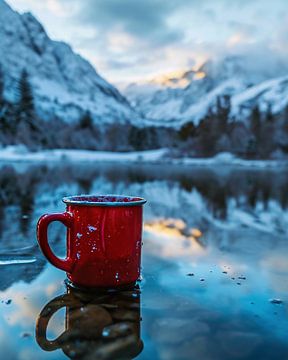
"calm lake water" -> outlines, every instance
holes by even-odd
[[[288,170],[246,170],[227,167],[211,168],[159,165],[96,165],[30,165],[20,164],[0,166],[0,354],[10,360],[75,359],[172,359],[230,360],[235,359],[288,360]],[[65,288],[65,274],[47,263],[36,246],[35,229],[37,220],[42,213],[64,211],[63,196],[79,193],[115,193],[142,196],[146,198],[142,264],[143,279],[137,288],[117,294],[102,294],[90,295]],[[65,256],[65,228],[56,222],[49,230],[52,247],[59,256]]]

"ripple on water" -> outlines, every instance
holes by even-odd
[[[23,264],[27,264],[36,262],[36,258],[32,256],[12,256],[0,255],[0,265],[12,265]]]

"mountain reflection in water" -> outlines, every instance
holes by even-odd
[[[288,262],[287,258],[288,250],[287,236],[288,230],[288,170],[249,170],[227,168],[217,169],[161,165],[71,165],[67,164],[34,166],[22,164],[8,165],[1,164],[0,172],[0,350],[10,359],[64,359],[67,345],[76,344],[75,353],[84,349],[79,345],[80,337],[76,334],[63,340],[59,349],[52,351],[43,351],[34,337],[36,319],[46,304],[67,300],[64,282],[65,274],[52,267],[42,256],[35,241],[35,228],[37,220],[42,213],[64,211],[65,207],[60,201],[63,196],[81,193],[116,193],[138,195],[147,198],[143,239],[143,279],[140,284],[141,292],[141,321],[139,315],[139,327],[144,347],[137,359],[187,359],[196,358],[206,360],[251,359],[271,360],[288,358],[287,332],[288,326]],[[65,228],[56,222],[49,230],[52,247],[58,255],[65,255]],[[47,334],[49,339],[58,338],[65,330],[64,322],[65,314],[63,308],[50,317]],[[93,353],[99,354],[103,348],[103,340],[95,333]],[[83,352],[75,358],[89,359],[89,353]],[[102,351],[100,358],[109,358],[109,351]],[[270,299],[281,299],[281,303],[270,303]],[[133,356],[124,351],[125,358]]]

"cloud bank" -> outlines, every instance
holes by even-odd
[[[272,57],[281,59],[288,55],[288,9],[286,0],[217,0],[147,0],[143,1],[123,0],[8,0],[12,7],[20,11],[31,11],[44,25],[51,36],[68,42],[81,54],[88,58],[102,74],[112,81],[130,81],[153,76],[163,73],[198,65],[206,59],[231,54],[248,54],[259,50],[266,60]]]

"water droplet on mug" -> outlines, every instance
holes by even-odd
[[[130,263],[130,259],[126,259],[126,263]]]
[[[104,337],[108,337],[110,334],[110,330],[108,329],[104,329],[102,332],[102,336]]]
[[[80,233],[76,233],[78,234],[76,235],[78,239],[82,239],[80,238],[84,235]]]
[[[81,256],[79,252],[78,251],[76,255],[77,259],[80,259],[80,255]]]

